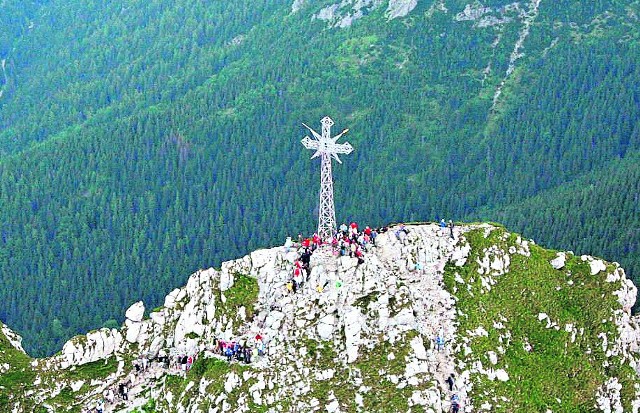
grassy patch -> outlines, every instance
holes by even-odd
[[[378,298],[380,294],[379,292],[375,291],[376,292],[372,292],[365,296],[358,298],[355,302],[355,306],[361,308],[363,312],[364,311],[367,311],[370,303],[373,302],[377,301]]]
[[[607,361],[616,368],[622,383],[625,408],[629,408],[633,389],[632,373],[615,358],[608,359],[602,350],[600,334],[605,333],[610,343],[616,335],[614,323],[609,321],[613,308],[619,307],[612,293],[619,287],[619,283],[607,283],[604,273],[591,276],[589,264],[568,253],[565,269],[554,270],[548,262],[556,256],[555,251],[546,250],[536,245],[530,245],[530,257],[512,253],[509,273],[492,276],[497,281],[488,292],[482,288],[477,260],[484,257],[486,249],[496,245],[506,253],[510,246],[518,247],[515,236],[501,228],[492,231],[486,239],[482,229],[464,234],[472,247],[466,266],[460,268],[450,264],[445,269],[446,288],[458,298],[458,308],[465,315],[459,318],[459,335],[483,327],[489,335],[472,337],[470,343],[472,353],[467,356],[458,354],[467,364],[479,359],[485,368],[504,369],[509,375],[508,382],[490,381],[482,374],[473,375],[474,386],[470,396],[476,407],[487,401],[493,405],[492,411],[544,411],[548,409],[567,412],[589,411],[593,409],[596,392],[610,374],[603,365]],[[486,354],[490,351],[498,352],[498,364],[492,367]],[[538,321],[539,313],[545,313],[559,328],[547,327],[547,320]],[[571,342],[572,333],[564,330],[569,323],[584,334],[575,334],[575,342]],[[491,400],[496,397],[505,397],[512,401],[502,406]],[[458,284],[454,280],[457,271],[467,285]],[[494,328],[496,322],[501,322],[506,328]]]
[[[108,359],[95,361],[78,366],[73,370],[67,373],[68,379],[73,380],[84,380],[103,379],[117,371],[118,362],[115,357],[111,357]]]
[[[234,284],[230,289],[224,292],[226,298],[226,302],[224,305],[224,312],[232,319],[234,319],[234,325],[238,322],[235,318],[235,314],[240,307],[245,307],[246,315],[248,319],[251,319],[255,313],[254,306],[257,301],[259,292],[259,286],[256,279],[244,274],[234,274]]]
[[[27,355],[13,347],[6,336],[0,331],[0,364],[9,364],[9,370],[0,375],[0,411],[11,411],[12,402],[18,400],[24,400],[26,391],[30,390],[36,375],[30,365],[31,358]]]
[[[380,338],[380,343],[372,349],[362,350],[355,366],[359,369],[363,381],[363,385],[372,388],[369,392],[363,394],[364,410],[370,412],[407,411],[408,407],[407,402],[416,387],[408,385],[402,389],[398,389],[395,384],[387,379],[388,375],[403,376],[406,369],[407,357],[412,349],[408,342],[418,334],[414,331],[409,331],[403,340],[392,344]],[[395,355],[392,360],[387,359],[389,354]]]

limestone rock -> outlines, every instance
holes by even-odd
[[[126,312],[125,315],[126,318],[134,322],[138,322],[142,321],[144,314],[145,309],[144,305],[142,301],[138,301],[129,307]]]
[[[376,246],[366,253],[364,263],[320,249],[311,256],[311,274],[305,274],[305,285],[295,293],[288,293],[284,284],[290,279],[299,251],[279,247],[256,251],[239,259],[223,263],[221,270],[208,269],[195,272],[183,287],[169,292],[162,307],[145,319],[142,301],[129,307],[122,330],[98,330],[68,341],[60,355],[31,365],[48,364],[64,369],[114,356],[121,361],[108,380],[61,383],[55,391],[79,387],[88,402],[99,396],[105,387],[130,378],[132,358],[186,355],[223,359],[210,351],[216,338],[251,346],[257,343],[256,335],[261,335],[266,356],[256,356],[250,365],[239,364],[231,369],[221,368],[219,388],[212,390],[213,379],[205,375],[201,380],[188,382],[175,394],[159,384],[168,372],[156,362],[151,372],[135,379],[136,404],[141,406],[147,397],[156,399],[166,411],[191,412],[206,404],[211,412],[250,412],[250,407],[288,411],[276,406],[285,398],[302,411],[341,411],[341,401],[330,391],[320,399],[309,396],[315,385],[330,385],[348,376],[356,406],[364,409],[372,391],[369,373],[362,366],[374,359],[384,361],[372,372],[388,385],[408,390],[406,403],[411,410],[439,412],[449,408],[442,380],[455,372],[455,390],[470,411],[483,408],[467,397],[477,375],[483,375],[488,383],[509,380],[508,347],[514,344],[535,353],[537,344],[524,337],[521,343],[511,337],[511,315],[497,315],[466,331],[458,331],[460,320],[466,317],[456,305],[455,290],[483,286],[487,295],[509,270],[512,258],[528,257],[530,241],[519,240],[505,249],[501,241],[477,251],[479,272],[465,271],[471,248],[465,237],[466,226],[457,227],[454,241],[435,224],[407,225],[408,232],[403,240],[396,235],[400,226],[392,226],[378,237]],[[638,290],[616,264],[613,271],[604,275],[619,305],[603,323],[614,322],[617,334],[600,336],[598,344],[607,358],[618,356],[640,371],[640,320],[630,314]],[[255,278],[260,291],[253,300],[230,308],[225,300],[237,274]],[[547,328],[563,331],[568,343],[576,343],[585,332],[578,324],[562,321],[562,329],[544,312],[527,315],[532,323],[541,322]],[[618,411],[620,390],[618,381],[605,381],[598,394],[598,404],[604,411]],[[497,338],[496,348],[472,349],[474,339],[481,338],[488,343]],[[584,261],[600,272],[608,267],[601,261],[585,255]],[[493,236],[498,228],[482,223],[472,227]],[[565,267],[565,253],[559,253],[550,263],[559,269]],[[453,277],[453,293],[444,289],[444,276]],[[489,400],[486,404],[488,410],[507,400]],[[446,340],[442,349],[436,349],[437,337]],[[0,362],[0,373],[12,367]],[[502,241],[508,241],[509,234],[503,233]],[[33,383],[40,383],[45,379],[38,377]]]
[[[11,346],[23,353],[25,352],[22,346],[22,337],[13,331],[7,326],[4,323],[0,322],[0,326],[3,334],[8,340]]]
[[[559,252],[556,257],[550,262],[553,268],[558,270],[563,268],[565,266],[566,258],[566,254],[563,252]]]
[[[386,15],[389,20],[408,15],[417,5],[418,1],[416,0],[389,0],[388,9],[387,7]]]
[[[606,271],[606,266],[602,260],[593,260],[589,262],[589,263],[591,270],[591,275],[595,275],[602,271]]]

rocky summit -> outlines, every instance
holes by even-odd
[[[459,407],[459,411],[636,412],[640,404],[639,354],[640,330],[637,318],[631,314],[637,290],[619,265],[591,257],[547,250],[495,224],[458,225],[452,230],[432,224],[391,225],[359,259],[341,255],[331,246],[322,246],[313,252],[303,284],[294,292],[289,284],[301,253],[297,245],[260,250],[216,268],[193,273],[185,286],[168,293],[162,307],[147,311],[141,301],[127,309],[121,329],[102,329],[71,339],[55,357],[33,360],[20,348],[20,337],[3,325],[0,337],[0,410],[8,412],[81,412],[102,409],[106,412],[447,412]],[[224,353],[233,344],[247,348],[240,357]]]

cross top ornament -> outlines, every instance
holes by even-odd
[[[348,154],[353,151],[353,147],[347,142],[341,144],[337,143],[338,139],[347,133],[350,129],[345,129],[339,134],[332,138],[331,135],[331,127],[335,124],[330,117],[326,116],[321,120],[322,128],[322,134],[318,133],[303,122],[303,126],[309,130],[313,136],[313,139],[307,135],[301,141],[305,148],[314,150],[316,151],[311,158],[321,157],[321,180],[319,214],[318,229],[317,233],[321,239],[326,242],[335,234],[336,230],[335,208],[334,203],[331,158],[335,159],[338,163],[342,163],[337,154]]]

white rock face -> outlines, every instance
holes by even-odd
[[[411,346],[416,357],[420,360],[425,360],[428,358],[426,349],[425,349],[423,341],[420,337],[414,337],[410,342],[410,346]]]
[[[497,380],[502,381],[508,381],[509,379],[509,377],[506,371],[502,369],[500,369],[495,372],[495,376]]]
[[[554,269],[561,269],[565,266],[566,260],[566,253],[560,251],[557,255],[550,263]]]
[[[17,334],[8,327],[4,323],[0,322],[0,327],[3,333],[7,338],[10,344],[16,349],[23,353],[25,353],[21,343],[23,338]]]
[[[624,411],[621,401],[620,394],[620,390],[622,389],[622,385],[618,382],[617,378],[609,378],[598,391],[596,402],[597,400],[597,406],[602,412],[609,413],[623,413]]]
[[[387,7],[386,15],[389,20],[408,15],[417,5],[418,1],[416,0],[389,0],[388,9]]]
[[[109,357],[119,350],[123,342],[123,338],[121,334],[118,330],[101,329],[89,333],[84,337],[80,336],[67,341],[63,347],[61,356],[62,362],[68,365],[80,365],[99,360],[105,359]]]
[[[296,13],[305,5],[306,1],[307,0],[294,0],[294,1],[291,7],[291,12],[292,14]]]
[[[326,6],[314,14],[313,18],[326,21],[333,27],[343,28],[351,26],[353,22],[365,16],[365,14],[378,9],[386,3],[384,0],[341,0],[343,1]],[[408,15],[417,5],[418,0],[389,0],[385,15],[390,20]],[[292,12],[296,12],[307,2],[304,0],[294,0],[292,7]]]
[[[350,308],[345,315],[344,325],[346,350],[347,356],[347,362],[350,363],[354,362],[357,358],[358,354],[358,347],[360,343],[360,334],[362,329],[363,317],[359,310],[356,308]]]
[[[606,266],[602,260],[592,260],[594,261],[590,261],[591,275],[595,275],[602,271],[606,271]]]
[[[317,327],[318,334],[322,340],[328,340],[332,337],[334,329],[335,317],[331,314],[326,315],[326,316],[319,320]]]
[[[116,374],[120,379],[129,374],[131,367],[123,361],[140,356],[196,354],[200,357],[215,357],[208,351],[216,338],[252,345],[257,334],[261,334],[267,356],[258,358],[240,373],[224,371],[224,392],[214,394],[208,389],[209,379],[186,385],[191,391],[187,405],[182,406],[185,394],[173,394],[155,386],[162,381],[152,375],[141,380],[140,393],[180,407],[169,411],[192,412],[206,400],[211,411],[249,411],[250,404],[271,406],[287,397],[303,411],[341,411],[340,403],[331,391],[323,400],[305,397],[319,381],[329,382],[346,374],[357,389],[354,398],[357,405],[364,405],[371,389],[365,386],[358,364],[385,347],[384,361],[401,369],[392,372],[382,370],[377,373],[400,389],[413,386],[409,403],[421,411],[439,412],[448,410],[448,394],[442,381],[452,373],[456,374],[455,386],[469,412],[479,408],[466,398],[475,374],[481,374],[493,382],[509,381],[509,367],[505,360],[512,338],[509,316],[500,315],[469,331],[457,331],[461,314],[456,308],[456,298],[443,288],[444,268],[455,271],[454,288],[465,289],[478,284],[486,294],[509,272],[512,259],[530,254],[528,241],[519,240],[506,251],[497,245],[478,251],[478,272],[471,277],[460,267],[467,263],[471,249],[464,236],[469,227],[456,227],[456,240],[443,236],[436,224],[407,225],[409,232],[403,237],[396,236],[397,226],[378,236],[376,247],[366,253],[362,264],[350,257],[336,257],[331,251],[319,250],[312,255],[310,273],[305,275],[305,283],[297,293],[289,293],[285,285],[292,275],[298,252],[280,247],[256,251],[240,259],[223,263],[221,270],[209,269],[195,272],[184,287],[174,290],[165,298],[164,307],[144,318],[144,306],[141,301],[129,307],[122,330],[99,330],[65,343],[62,354],[45,362],[64,367],[115,357],[123,359]],[[614,295],[621,307],[615,310],[610,321],[615,322],[619,333],[615,340],[604,335],[598,345],[602,345],[607,356],[619,355],[640,370],[637,353],[640,349],[640,324],[630,313],[637,290],[618,267],[605,277],[609,283],[619,283]],[[260,289],[255,302],[230,308],[224,297],[232,297],[235,279],[241,275],[255,278]],[[545,312],[530,315],[531,322],[563,332],[571,343],[584,334],[579,325],[562,321],[562,329]],[[598,394],[598,404],[603,411],[618,411],[620,390],[617,382],[607,381]],[[496,348],[473,352],[473,339],[485,340],[498,332],[500,343]],[[491,235],[495,228],[482,223],[473,227]],[[536,344],[525,339],[521,346],[528,352],[535,351]],[[446,343],[439,352],[435,347],[436,337],[443,337]],[[471,358],[467,363],[454,358],[455,353]],[[594,258],[585,257],[585,261],[602,268]]]
[[[134,322],[139,322],[143,320],[144,312],[145,308],[142,301],[138,301],[129,307],[126,312],[125,315],[126,318]]]

